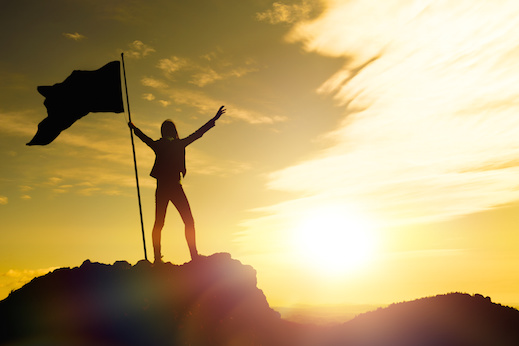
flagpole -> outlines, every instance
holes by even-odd
[[[137,165],[135,148],[134,141],[133,130],[130,128],[131,141],[132,147],[134,166],[135,175],[137,188],[138,202],[139,206],[140,220],[142,233],[142,237],[144,250],[144,256],[146,260],[148,260],[147,256],[145,236],[143,218],[141,199],[139,183]],[[128,114],[129,122],[132,122],[131,117],[129,101],[127,84],[125,68],[124,59],[124,53],[121,53],[122,64],[124,80],[126,97]]]

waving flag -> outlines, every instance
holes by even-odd
[[[122,97],[120,66],[120,61],[112,61],[99,69],[92,71],[86,71],[74,70],[71,75],[62,82],[49,86],[40,86],[36,89],[45,99],[44,104],[47,109],[48,116],[38,124],[38,129],[33,139],[26,145],[45,145],[50,143],[64,130],[68,128],[76,121],[91,112],[111,112],[120,113],[124,111]]]

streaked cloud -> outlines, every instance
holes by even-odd
[[[66,164],[43,166],[39,171],[39,182],[23,182],[27,185],[18,185],[18,190],[22,193],[20,198],[24,200],[32,199],[28,192],[34,190],[47,191],[53,194],[67,194],[71,193],[85,196],[98,195],[123,195],[126,188],[134,188],[135,182],[131,167],[131,152],[127,128],[121,120],[114,117],[104,119],[94,123],[82,122],[75,125],[75,131],[68,130],[61,133],[56,143],[51,144],[52,147],[61,146],[53,155],[53,161],[58,162],[69,162],[71,157],[78,157],[79,153],[86,152],[81,164]],[[248,167],[246,163],[230,162],[220,162],[201,152],[195,150],[190,155],[190,164],[194,172],[202,174],[213,174],[221,176],[240,173]],[[7,133],[13,135],[29,137],[33,135],[36,128],[35,124],[29,120],[35,116],[32,112],[0,113],[0,132]],[[199,111],[212,114],[222,105],[216,101],[202,95],[194,95],[177,91],[176,97],[192,106],[195,99],[197,100],[196,107]],[[153,163],[153,155],[149,153],[147,147],[138,145],[136,149],[140,167],[151,167]],[[154,181],[150,179],[143,179],[139,184],[144,188],[154,188]],[[9,203],[9,199],[5,196],[0,196],[0,205]],[[160,100],[165,107],[170,105],[172,101]],[[31,148],[32,151],[44,150],[48,148]],[[120,169],[125,166],[129,169]],[[207,105],[214,104],[212,108]]]
[[[0,131],[4,133],[27,136],[28,141],[35,134],[37,129],[36,125],[30,119],[34,113],[30,111],[21,111],[17,112],[0,112]]]
[[[192,59],[175,56],[159,60],[157,66],[162,72],[164,76],[170,80],[175,80],[181,78],[186,79],[188,83],[198,86],[200,88],[214,83],[220,80],[224,80],[230,78],[240,78],[252,72],[259,71],[254,60],[250,59],[238,64],[232,63],[221,56],[223,52],[221,50],[211,52],[203,55],[196,61]]]
[[[146,93],[142,95],[142,98],[149,101],[153,101],[155,98],[156,97],[152,94],[150,93]]]
[[[226,177],[245,172],[251,169],[250,163],[239,161],[217,158],[210,156],[194,147],[190,149],[189,160],[190,174],[198,174],[202,175]]]
[[[175,72],[188,65],[188,60],[184,58],[180,58],[175,56],[173,56],[170,58],[161,59],[158,64],[157,67],[163,71],[166,75],[170,76]]]
[[[34,188],[30,186],[24,185],[20,186],[19,187],[20,191],[25,192],[32,191]]]
[[[130,58],[134,58],[139,59],[147,56],[152,53],[156,51],[155,49],[139,40],[134,41],[128,45],[129,49],[124,53]]]
[[[66,164],[60,164],[58,169],[52,168],[54,165],[42,166],[39,172],[40,179],[38,183],[31,181],[23,181],[24,185],[20,185],[18,190],[22,192],[22,199],[29,199],[27,192],[37,189],[42,189],[59,193],[79,193],[86,188],[80,184],[86,181],[91,183],[90,188],[103,186],[101,193],[105,194],[119,187],[127,187],[135,184],[130,171],[121,173],[121,165],[131,167],[131,159],[129,155],[129,138],[124,136],[126,140],[121,140],[120,132],[127,132],[127,128],[116,118],[108,118],[94,123],[76,123],[73,129],[62,132],[56,142],[48,147],[55,148],[61,146],[62,148],[54,153],[53,159],[56,163],[63,159]],[[22,112],[0,113],[0,133],[31,138],[36,130],[36,123],[30,119],[35,119],[33,111]],[[70,157],[76,157],[84,150],[89,153],[83,158],[81,165],[69,165]],[[48,148],[30,148],[32,152],[48,152]],[[98,140],[101,135],[103,140]]]
[[[222,105],[223,101],[215,99],[200,91],[183,88],[171,88],[163,81],[145,76],[141,81],[143,85],[151,87],[157,90],[168,97],[175,105],[179,106],[181,105],[193,107],[200,113],[205,114],[211,113]],[[225,104],[228,109],[232,109],[232,112],[227,112],[225,118],[245,121],[251,124],[272,124],[278,122],[286,121],[286,117],[281,115],[265,115],[255,111],[248,110],[233,104],[226,102]],[[161,100],[165,102],[170,100]]]
[[[211,61],[217,57],[217,52],[213,51],[206,54],[203,54],[201,57],[206,60],[209,61]]]
[[[309,1],[304,1],[298,4],[285,4],[280,2],[276,2],[272,4],[272,8],[267,10],[263,12],[256,13],[256,19],[260,21],[266,21],[271,24],[288,23],[293,23],[307,18],[313,9]]]
[[[85,36],[76,32],[74,33],[63,33],[63,37],[64,36],[69,39],[76,41],[78,41],[82,40],[86,38]]]
[[[58,268],[56,267],[51,267],[49,268],[32,270],[30,269],[18,270],[20,269],[11,269],[4,273],[0,274],[0,289],[1,293],[6,295],[0,297],[2,300],[11,291],[19,288],[33,279],[33,278],[44,275]]]
[[[213,83],[218,80],[220,80],[224,78],[224,76],[216,72],[216,71],[209,67],[204,67],[206,68],[200,68],[199,71],[193,74],[189,83],[191,83],[199,87],[202,87]]]
[[[102,192],[102,189],[99,187],[92,187],[88,188],[84,188],[78,191],[80,192],[77,192],[81,195],[86,196],[91,196],[97,193]]]
[[[50,185],[56,185],[62,182],[63,180],[62,178],[58,177],[54,177],[56,176],[48,178],[47,183]]]
[[[172,101],[177,105],[187,105],[196,108],[200,113],[205,114],[211,113],[222,105],[222,100],[217,100],[201,92],[185,89],[173,89],[168,91],[168,93]],[[263,115],[258,112],[245,109],[228,102],[226,102],[225,106],[233,111],[228,111],[225,116],[225,118],[240,120],[253,124],[273,124],[273,123],[285,121],[287,117],[276,115]]]
[[[272,189],[296,192],[306,197],[271,207],[268,211],[280,218],[288,217],[290,210],[308,211],[320,203],[335,203],[355,208],[386,224],[438,221],[485,210],[518,200],[517,181],[519,174],[519,120],[518,85],[515,78],[519,73],[519,32],[515,29],[519,23],[519,5],[513,2],[466,1],[452,2],[424,1],[364,1],[327,1],[326,10],[316,19],[296,23],[287,38],[289,42],[303,45],[306,50],[328,56],[344,58],[344,66],[316,90],[323,95],[330,95],[344,108],[345,116],[338,128],[322,137],[323,149],[314,153],[313,157],[271,174],[268,185]]]
[[[168,87],[168,85],[164,82],[160,80],[150,77],[143,77],[141,80],[142,85],[158,89],[167,89]]]

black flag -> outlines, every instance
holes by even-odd
[[[120,66],[120,61],[112,61],[99,69],[92,71],[86,71],[74,70],[71,75],[62,82],[49,86],[40,86],[36,89],[45,99],[44,104],[47,109],[48,116],[38,124],[37,133],[27,145],[45,145],[51,143],[61,132],[69,127],[76,121],[91,112],[111,112],[120,113],[124,111],[122,97]]]

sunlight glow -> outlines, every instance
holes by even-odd
[[[374,239],[370,225],[359,216],[337,207],[326,207],[311,212],[305,216],[296,228],[296,242],[298,255],[305,259],[304,263],[318,270],[322,273],[331,275],[344,274],[362,269],[373,256],[375,248]]]
[[[339,127],[327,134],[330,146],[317,155],[271,174],[270,188],[298,193],[306,193],[311,197],[324,199],[330,191],[339,199],[354,201],[388,226],[443,221],[513,202],[519,199],[517,185],[519,146],[518,88],[519,58],[518,42],[519,6],[517,2],[404,0],[328,0],[326,9],[320,16],[295,25],[287,38],[290,42],[302,44],[306,51],[337,58],[345,57],[345,64],[317,89],[319,93],[332,96],[345,110],[345,118]],[[312,179],[316,171],[327,179]]]

